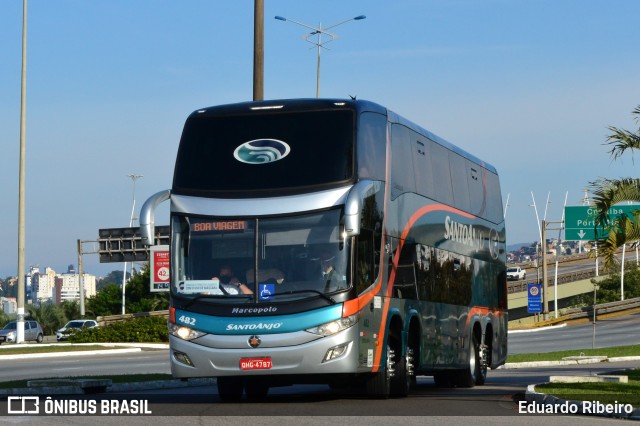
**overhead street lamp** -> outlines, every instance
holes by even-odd
[[[365,14],[354,17],[323,28],[321,23],[316,27],[297,21],[280,16],[275,16],[275,19],[294,23],[312,30],[314,30],[306,35],[304,39],[317,47],[317,70],[316,93],[316,97],[320,97],[320,79],[321,49],[326,44],[338,38],[336,34],[331,33],[326,30],[328,30],[348,22],[356,20],[362,20],[366,18]],[[322,36],[323,34],[330,38],[323,41]],[[314,36],[317,36],[317,41],[310,39]]]
[[[132,207],[129,225],[129,228],[133,226],[134,219],[135,203],[135,184],[137,180],[143,177],[142,175],[130,174],[126,176],[131,179],[133,184],[132,201]],[[126,314],[125,313],[125,297],[126,279],[127,263],[125,260],[122,282],[122,315]]]

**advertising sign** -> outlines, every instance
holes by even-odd
[[[170,275],[170,262],[169,245],[160,245],[158,246],[152,246],[150,249],[151,264],[150,277],[150,292],[164,292],[169,291]]]

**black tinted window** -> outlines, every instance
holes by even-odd
[[[174,192],[184,193],[195,192],[224,192],[228,195],[242,191],[275,191],[282,189],[335,185],[353,178],[354,113],[350,110],[334,110],[290,113],[259,113],[236,116],[210,116],[205,113],[192,115],[185,124],[177,159],[174,177]]]

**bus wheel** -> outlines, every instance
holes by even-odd
[[[410,388],[414,385],[415,379],[413,363],[413,350],[408,347],[405,350],[405,356],[401,356],[395,366],[394,376],[392,377],[391,384],[391,389],[390,393],[395,396],[402,397],[406,397],[409,393]]]
[[[468,366],[466,369],[460,371],[458,379],[456,384],[461,387],[472,387],[476,384],[484,384],[486,377],[487,370],[480,353],[480,345],[475,334],[473,334],[471,344]]]
[[[387,358],[386,366],[380,369],[377,373],[373,373],[367,380],[365,384],[366,392],[371,398],[386,399],[389,397],[391,386],[391,381],[394,374],[394,364],[393,360],[394,356],[394,351],[387,344],[387,353],[386,360]]]
[[[267,396],[269,387],[266,381],[262,379],[258,378],[248,378],[245,384],[245,393],[249,399],[261,399]]]
[[[243,392],[244,384],[242,379],[237,377],[218,377],[217,380],[218,393],[222,401],[227,402],[236,402],[240,401]]]
[[[453,382],[452,377],[450,373],[435,373],[433,377],[436,387],[443,388],[450,388],[454,386]]]

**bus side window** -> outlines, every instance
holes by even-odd
[[[449,152],[446,148],[432,141],[431,146],[431,154],[432,152],[431,164],[433,167],[433,173],[437,178],[438,184],[435,186],[436,200],[445,204],[452,206],[454,205],[453,192],[451,177],[449,158],[448,154]]]

